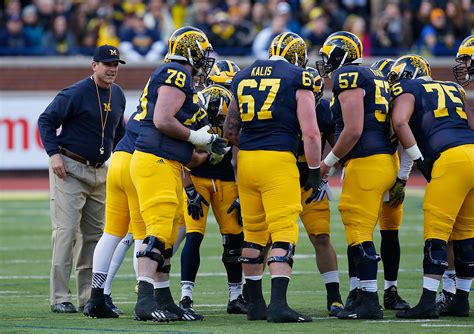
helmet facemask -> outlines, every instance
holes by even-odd
[[[472,78],[474,78],[474,72],[473,61],[469,55],[456,56],[456,60],[459,64],[453,67],[453,73],[458,83],[463,87],[468,86]]]

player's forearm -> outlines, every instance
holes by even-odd
[[[169,116],[165,115],[166,116],[157,117],[154,121],[155,126],[164,134],[170,137],[181,140],[185,141],[189,139],[190,130],[184,126],[174,117]]]
[[[303,136],[304,148],[305,155],[307,163],[309,167],[316,167],[320,166],[321,160],[321,141],[320,136],[312,135],[310,136]]]
[[[408,123],[400,121],[401,122],[394,123],[394,129],[400,142],[405,149],[409,148],[416,144],[416,141],[412,132],[408,124]]]
[[[333,147],[332,151],[337,158],[342,158],[350,152],[359,140],[361,135],[360,131],[348,128],[344,128],[339,137],[337,141]]]

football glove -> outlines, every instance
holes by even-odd
[[[190,185],[185,188],[185,189],[187,197],[187,207],[188,213],[194,220],[198,220],[204,215],[203,213],[202,204],[209,206],[209,204],[206,200],[200,193],[196,191],[194,185]]]
[[[432,164],[428,163],[428,161],[421,159],[423,158],[418,158],[415,162],[417,166],[417,167],[421,172],[427,181],[428,182],[432,181],[431,180],[431,178]]]
[[[188,140],[190,142],[197,148],[202,149],[210,153],[225,154],[226,152],[227,141],[224,138],[220,137],[216,134],[207,133],[211,126],[207,125],[196,131],[190,129],[190,134]]]
[[[306,183],[303,190],[307,190],[312,189],[312,193],[306,201],[306,204],[308,204],[316,199],[320,194],[322,190],[321,187],[321,180],[320,169],[319,167],[314,169],[309,169],[308,177]]]
[[[239,225],[243,226],[243,223],[241,213],[241,209],[240,200],[238,196],[236,199],[227,210],[227,214],[230,214],[232,211],[237,210],[237,217]]]
[[[226,147],[225,149],[225,153],[223,154],[211,153],[208,160],[211,164],[215,165],[220,163],[224,157],[228,152],[231,148],[232,147]]]
[[[316,201],[319,202],[323,200],[326,195],[327,195],[329,201],[332,201],[333,199],[333,195],[328,183],[328,181],[327,179],[323,179],[320,185],[321,191],[317,197],[316,196]]]
[[[389,198],[388,202],[389,206],[393,208],[397,207],[403,203],[405,196],[405,189],[407,181],[401,179],[397,177],[395,184],[392,187],[389,191]]]

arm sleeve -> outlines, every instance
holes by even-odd
[[[73,108],[73,103],[71,97],[62,92],[55,97],[55,98],[48,106],[44,112],[39,116],[38,125],[41,139],[46,151],[49,156],[59,153],[59,148],[56,134],[56,130],[62,125],[67,117],[71,112]]]

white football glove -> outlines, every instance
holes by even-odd
[[[190,130],[190,134],[188,140],[190,142],[197,148],[202,149],[210,153],[222,154],[226,153],[225,149],[227,145],[227,141],[221,137],[220,138],[217,134],[213,134],[207,133],[211,126],[207,125],[197,130]]]
[[[323,179],[321,182],[321,187],[320,185],[321,191],[316,199],[317,202],[319,202],[323,200],[326,195],[327,195],[329,201],[332,201],[333,199],[333,195],[328,183],[328,181],[327,179]]]

